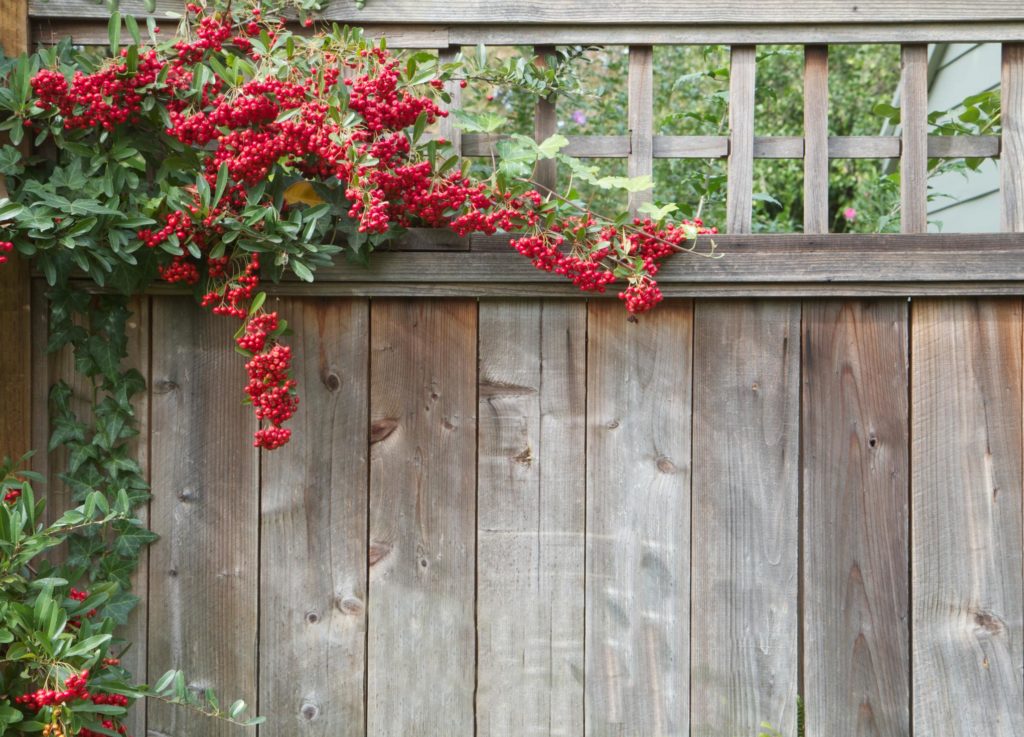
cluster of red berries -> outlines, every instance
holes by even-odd
[[[253,297],[260,282],[258,273],[260,264],[258,254],[254,253],[248,256],[248,262],[241,273],[216,285],[202,297],[201,303],[202,307],[210,307],[214,314],[236,317],[244,320],[248,315],[248,311],[245,306]],[[219,269],[225,268],[220,264]]]
[[[280,426],[292,417],[297,408],[298,398],[294,391],[297,384],[290,376],[292,353],[290,347],[276,343],[269,350],[255,355],[246,365],[249,381],[245,389],[255,409],[256,419],[270,423],[256,432],[254,439],[254,446],[272,450],[288,442],[291,436],[291,430]]]
[[[51,689],[41,689],[15,697],[15,703],[29,708],[36,711],[48,706],[53,706],[79,699],[85,700],[90,698],[90,694],[86,687],[89,674],[89,670],[84,670],[79,673],[68,677],[65,681],[64,690],[58,691]]]
[[[84,601],[88,599],[90,593],[72,587],[69,594],[69,598],[76,601]],[[81,627],[81,620],[77,617],[73,617],[68,620],[68,626],[76,629]],[[95,617],[98,611],[94,608],[88,611],[86,616],[90,618]]]
[[[70,84],[60,71],[45,69],[36,74],[32,82],[38,105],[43,111],[55,107],[63,117],[63,127],[70,130],[99,127],[110,131],[120,123],[136,122],[143,99],[144,89],[155,83],[165,65],[153,49],[139,55],[136,71],[129,73],[126,58],[128,50],[122,50],[120,59],[114,60],[106,67],[89,75],[77,70]]]
[[[5,493],[4,498],[4,502],[13,504],[16,501],[21,497],[22,493],[20,489],[13,489]]]
[[[13,242],[7,241],[0,241],[0,264],[5,264],[8,260],[8,256],[4,254],[12,252],[14,248]]]

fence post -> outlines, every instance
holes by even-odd
[[[1021,180],[1024,175],[1024,44],[1013,44],[1003,43],[1002,48],[1001,106],[1002,124],[1002,137],[1000,166],[1002,207],[1002,230],[1009,232],[1024,232],[1024,184]]]
[[[31,439],[31,352],[30,289],[29,268],[26,261],[15,254],[7,263],[0,267],[0,456],[8,455],[16,458],[29,450]],[[28,0],[5,0],[3,12],[0,16],[0,44],[8,57],[28,51]],[[0,197],[6,197],[7,189],[0,176]]]

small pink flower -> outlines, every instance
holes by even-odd
[[[849,222],[853,222],[856,218],[857,212],[853,207],[847,207],[843,212],[843,216],[845,220]]]
[[[584,111],[579,109],[575,109],[571,115],[571,119],[578,125],[585,125],[587,121],[587,117]]]

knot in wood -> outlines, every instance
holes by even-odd
[[[312,624],[317,624],[320,620],[320,615],[315,611],[310,611],[305,614],[305,619],[307,623]]]
[[[166,394],[176,390],[179,388],[179,384],[169,379],[154,381],[153,388],[153,394]]]
[[[358,615],[363,611],[364,607],[363,603],[359,598],[352,596],[347,596],[343,597],[336,597],[335,602],[335,606],[341,613],[348,615]]]
[[[196,501],[198,498],[198,494],[195,489],[188,487],[184,487],[178,494],[178,499],[184,503],[190,503]]]
[[[300,712],[303,718],[308,721],[312,721],[318,718],[320,711],[318,705],[308,702],[307,702],[302,705]]]
[[[661,473],[668,474],[673,474],[677,472],[677,467],[667,456],[659,456],[656,461],[656,466]]]
[[[998,616],[988,611],[976,611],[974,615],[975,624],[978,629],[989,635],[997,635],[1002,633],[1004,629],[1004,624]]]
[[[322,382],[330,392],[337,392],[341,387],[341,380],[337,373],[331,372],[323,376],[322,377]]]

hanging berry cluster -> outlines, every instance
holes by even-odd
[[[57,68],[43,68],[32,77],[33,105],[25,111],[26,122],[61,142],[68,137],[103,141],[149,132],[170,160],[194,160],[193,178],[182,179],[181,168],[158,168],[159,194],[143,202],[133,231],[120,230],[118,238],[134,238],[162,281],[196,288],[201,305],[241,323],[235,341],[248,360],[246,393],[260,427],[253,444],[269,451],[288,442],[291,432],[283,426],[298,407],[290,350],[279,341],[287,328],[277,314],[265,311],[259,287],[264,278],[278,279],[287,269],[306,281],[346,245],[350,255],[361,260],[374,247],[409,227],[449,228],[459,235],[509,233],[512,248],[539,268],[565,277],[581,289],[600,293],[618,283],[620,297],[631,314],[648,310],[663,298],[655,280],[661,260],[675,251],[692,251],[696,235],[716,232],[699,222],[600,217],[583,205],[533,184],[530,173],[537,158],[551,158],[557,149],[530,143],[536,155],[525,172],[501,168],[486,178],[472,177],[444,140],[428,133],[447,113],[451,84],[467,85],[457,64],[445,65],[423,54],[400,59],[349,28],[305,38],[291,34],[281,20],[257,8],[216,9],[192,2],[175,41],[144,49],[137,42],[91,72],[77,71],[69,78]]]

